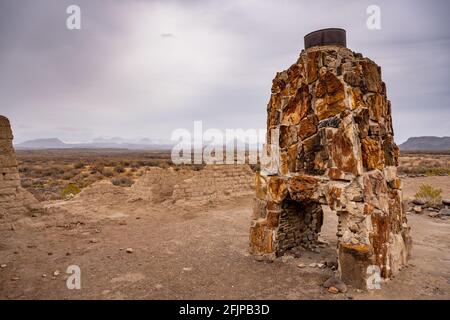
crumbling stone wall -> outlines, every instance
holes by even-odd
[[[152,167],[147,169],[145,173],[131,188],[130,192],[131,196],[131,200],[141,200],[150,201],[156,203],[164,203],[168,205],[195,206],[201,206],[213,202],[229,199],[236,197],[255,194],[253,185],[254,173],[248,165],[206,165],[200,170],[196,171],[191,169],[171,167],[167,169]]]
[[[194,175],[190,178],[186,179],[175,185],[172,197],[176,204],[195,205],[202,205],[207,204],[212,201],[227,199],[254,194],[253,179],[254,174],[248,165],[207,165],[200,171],[194,171]]]
[[[157,167],[148,167],[142,177],[137,180],[131,188],[131,193],[133,198],[159,203],[171,199],[174,192],[174,188],[179,182],[192,177],[194,175],[194,171],[189,169],[181,168],[176,169],[172,167],[166,169]]]
[[[378,266],[382,278],[390,278],[407,262],[411,244],[405,213],[402,207],[401,185],[397,172],[399,150],[394,142],[390,102],[387,98],[385,85],[381,78],[381,69],[371,60],[342,46],[327,45],[313,47],[303,50],[297,62],[288,69],[277,74],[273,81],[271,97],[267,109],[267,137],[266,150],[270,158],[256,176],[256,196],[250,235],[250,248],[252,253],[270,258],[281,255],[289,248],[300,246],[307,248],[316,241],[323,220],[322,205],[328,205],[338,216],[338,248],[339,274],[344,281],[357,287],[366,288],[368,266]]]
[[[17,162],[14,149],[12,144],[13,136],[9,120],[5,116],[0,116],[0,218],[10,217],[21,214],[35,214],[40,212],[42,208],[34,197],[20,186],[20,179],[17,167]]]

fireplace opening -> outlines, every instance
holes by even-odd
[[[278,257],[286,254],[304,258],[307,260],[325,262],[331,265],[337,266],[337,251],[336,251],[338,239],[337,233],[339,230],[339,217],[329,206],[311,202],[300,202],[288,198],[284,200],[282,204],[278,229],[276,234],[277,244],[276,252]]]
[[[319,245],[318,241],[323,223],[323,211],[321,205],[319,204],[308,202],[300,202],[286,198],[281,205],[281,212],[279,226],[277,235],[278,243],[278,254],[281,255],[290,250],[299,248],[308,249],[314,249]]]

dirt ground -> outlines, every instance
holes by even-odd
[[[322,262],[335,256],[336,217],[327,213],[321,236],[330,243],[318,253],[305,252],[301,258],[283,262],[279,259],[272,263],[257,262],[247,252],[252,199],[247,197],[202,208],[183,209],[139,201],[130,203],[117,194],[110,198],[94,198],[89,201],[74,200],[47,203],[51,213],[44,216],[24,218],[13,223],[0,224],[0,299],[7,299],[450,299],[450,220],[432,219],[425,215],[408,214],[414,243],[412,258],[408,266],[394,279],[382,285],[380,290],[365,292],[349,287],[348,293],[335,295],[329,293],[320,285],[333,274],[332,270],[309,267],[311,262]],[[443,188],[443,197],[450,198],[450,177],[404,178],[404,198],[412,197],[420,183],[430,183]],[[66,268],[71,265],[78,265],[81,270],[81,290],[69,290],[66,285]],[[298,263],[306,263],[306,268],[297,268]],[[132,253],[127,252],[127,248],[132,248]]]

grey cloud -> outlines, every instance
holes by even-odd
[[[57,136],[66,141],[88,140],[101,135],[108,136],[168,138],[173,129],[181,127],[192,128],[194,120],[203,120],[206,127],[229,128],[264,128],[271,81],[276,72],[286,68],[296,60],[303,46],[303,36],[312,30],[333,26],[347,28],[348,47],[371,58],[383,67],[383,75],[393,107],[396,139],[399,143],[414,135],[449,135],[450,99],[449,87],[450,37],[448,14],[450,7],[449,1],[312,1],[277,0],[257,1],[119,1],[81,0],[76,2],[82,9],[82,30],[70,31],[65,28],[66,7],[75,1],[38,0],[3,0],[0,4],[0,92],[2,99],[0,113],[12,118],[17,141],[33,138]],[[382,30],[372,32],[366,28],[366,7],[375,3],[381,7]]]

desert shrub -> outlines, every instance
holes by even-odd
[[[121,176],[123,177],[118,177],[111,179],[112,184],[116,186],[129,187],[132,185],[133,185],[134,181],[130,178],[126,177]]]
[[[147,166],[146,161],[140,160],[138,161],[137,162],[137,166],[139,167],[146,166],[146,164]]]
[[[115,168],[115,171],[118,173],[123,173],[125,172],[125,168],[121,165],[117,165]]]
[[[441,189],[432,187],[431,185],[423,184],[419,186],[419,191],[415,194],[415,198],[418,200],[424,201],[427,205],[434,206],[438,205],[441,203],[442,199],[441,195],[442,191]]]
[[[104,168],[105,167],[101,164],[95,164],[91,167],[90,172],[91,174],[102,173],[102,172]]]
[[[129,171],[124,174],[128,177],[133,177],[134,173],[133,175],[133,172]]]
[[[74,164],[74,168],[77,169],[81,169],[85,167],[85,166],[84,162],[76,162],[78,163]]]
[[[64,172],[61,178],[64,180],[69,180],[76,176],[79,173],[76,171],[68,171]]]
[[[61,192],[61,196],[64,198],[65,198],[71,194],[74,195],[78,194],[81,190],[77,185],[73,183],[69,183]]]
[[[441,167],[434,167],[436,168],[431,168],[427,170],[425,174],[428,176],[440,176],[449,175],[450,173],[450,169]]]
[[[104,168],[102,172],[102,173],[105,177],[109,177],[109,178],[113,176],[114,174],[113,170],[110,168]]]
[[[130,165],[132,169],[138,169],[140,167],[139,162],[135,161],[133,161]]]
[[[31,168],[28,166],[27,166],[21,165],[23,166],[19,166],[19,172],[23,174],[27,174],[27,173],[31,172]]]

